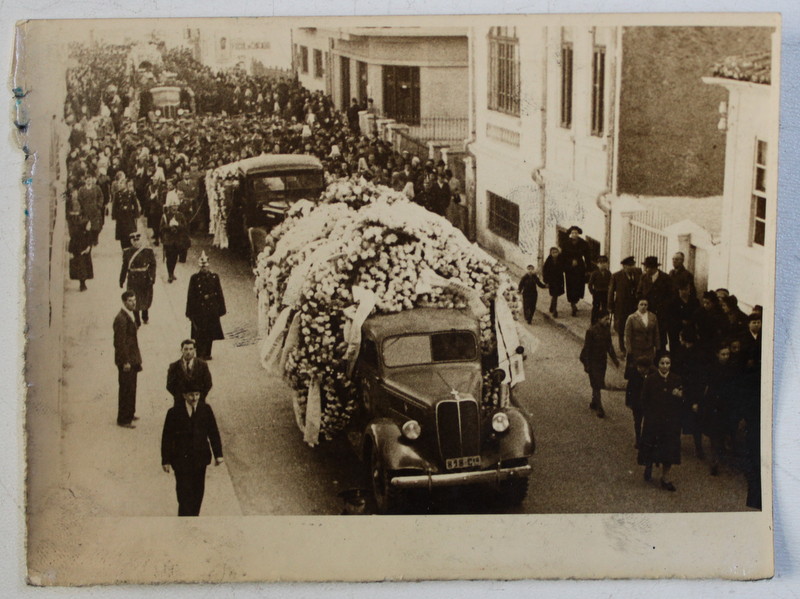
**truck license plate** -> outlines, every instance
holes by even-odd
[[[453,469],[464,468],[468,467],[479,466],[481,462],[480,456],[469,456],[465,457],[461,457],[457,458],[446,459],[446,469]]]

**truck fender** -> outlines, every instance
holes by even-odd
[[[505,410],[510,425],[508,431],[504,434],[498,437],[499,445],[499,453],[502,460],[532,456],[535,450],[535,440],[532,427],[528,418],[518,409],[514,407],[510,407]]]
[[[370,446],[380,453],[383,463],[387,470],[425,470],[427,466],[426,462],[413,447],[404,440],[399,426],[393,420],[386,418],[378,418],[369,423],[364,433],[361,450],[361,458],[366,461],[368,457],[367,453]]]

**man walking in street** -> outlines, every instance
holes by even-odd
[[[621,261],[622,269],[612,275],[608,291],[608,310],[614,317],[615,326],[618,336],[620,350],[623,355],[627,352],[624,341],[624,333],[627,317],[637,309],[637,298],[636,293],[641,277],[641,270],[635,266],[635,259],[632,255]]]
[[[173,397],[176,406],[182,401],[184,389],[191,387],[197,389],[200,393],[200,402],[205,400],[212,386],[212,378],[206,362],[196,357],[196,342],[192,339],[186,339],[181,344],[181,358],[170,364],[168,368],[166,388]]]
[[[187,295],[186,316],[191,321],[191,337],[197,341],[197,350],[202,360],[210,360],[213,341],[225,338],[221,327],[220,318],[226,314],[225,301],[218,274],[209,271],[209,263],[206,255],[203,251],[199,260],[200,271],[191,276],[189,283]]]
[[[200,389],[189,384],[182,393],[183,401],[168,409],[163,429],[161,443],[162,469],[167,473],[174,469],[176,484],[176,493],[179,506],[178,516],[199,516],[204,493],[206,468],[211,463],[212,453],[217,466],[224,462],[220,436],[214,414],[210,405],[200,400]]]
[[[143,322],[147,324],[149,320],[149,309],[152,302],[156,271],[156,259],[153,250],[148,247],[142,247],[141,235],[138,231],[130,234],[131,246],[123,250],[122,264],[119,281],[120,287],[124,285],[127,278],[127,289],[134,292],[136,297],[136,308],[133,313],[137,327]]]
[[[693,274],[685,268],[684,264],[685,260],[685,256],[683,252],[678,251],[672,256],[673,269],[668,273],[675,290],[679,290],[688,284],[690,288],[690,296],[696,299],[696,292]]]
[[[596,322],[587,330],[583,347],[580,355],[580,359],[589,378],[592,391],[592,396],[589,407],[594,410],[599,418],[604,418],[605,414],[601,399],[601,391],[605,386],[605,376],[607,368],[607,356],[610,356],[617,369],[620,364],[613,347],[610,331],[610,318],[607,311],[603,310],[598,313]]]
[[[113,322],[115,359],[115,363],[118,369],[118,377],[119,387],[117,425],[127,428],[135,428],[133,421],[138,419],[135,414],[137,375],[142,369],[142,362],[137,339],[137,326],[134,316],[134,311],[136,307],[136,295],[132,290],[126,290],[121,297],[123,305]]]
[[[599,256],[597,260],[597,269],[592,272],[589,278],[588,287],[593,299],[590,323],[594,325],[600,312],[606,312],[608,309],[608,295],[611,279],[611,274],[608,268],[609,259],[605,256]]]

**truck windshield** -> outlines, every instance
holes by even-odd
[[[449,331],[438,333],[419,335],[405,335],[386,339],[383,344],[383,359],[386,366],[391,367],[454,361],[468,361],[475,360],[477,356],[477,349],[473,335],[466,331]]]
[[[323,187],[322,174],[315,172],[299,172],[301,173],[280,174],[254,177],[252,180],[253,190],[256,197],[267,199],[267,198],[278,199],[289,196],[296,196],[298,192],[307,191],[312,191],[316,194]]]

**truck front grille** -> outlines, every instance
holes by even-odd
[[[441,455],[443,460],[454,458],[470,456],[478,456],[480,452],[480,440],[479,411],[477,403],[474,399],[461,399],[457,400],[446,400],[439,403],[436,410],[437,420],[437,430]]]

